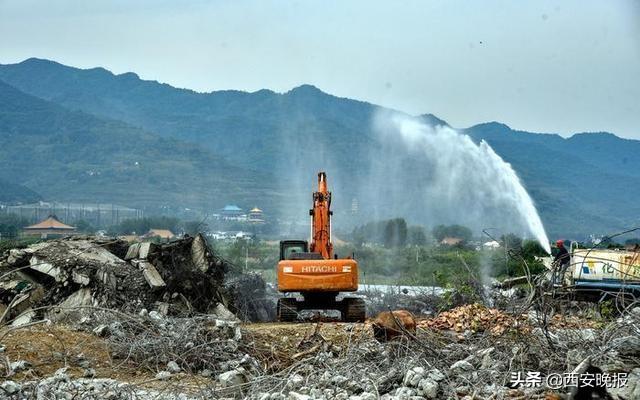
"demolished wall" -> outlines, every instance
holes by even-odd
[[[72,237],[42,242],[20,249],[11,249],[0,256],[0,303],[11,309],[6,320],[27,312],[29,316],[41,315],[53,320],[58,320],[88,312],[92,308],[112,309],[127,312],[136,312],[142,309],[157,310],[163,314],[188,315],[208,313],[220,303],[234,311],[239,309],[246,320],[263,320],[272,316],[263,303],[242,297],[251,296],[264,297],[265,283],[259,276],[235,274],[225,283],[226,274],[233,267],[212,250],[203,236],[199,234],[194,237],[189,236],[164,244],[147,242],[130,244],[116,238]]]

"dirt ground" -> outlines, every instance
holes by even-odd
[[[124,360],[112,358],[108,350],[106,341],[97,335],[79,330],[69,326],[54,324],[50,326],[43,325],[22,329],[18,329],[7,333],[2,342],[5,347],[4,358],[10,362],[21,360],[27,361],[31,367],[12,376],[17,381],[30,380],[50,376],[60,368],[67,367],[67,374],[73,377],[82,377],[87,366],[95,370],[95,378],[111,378],[126,382],[138,384],[155,381],[156,370],[145,370]],[[365,330],[365,337],[370,328],[367,324],[324,323],[259,323],[257,324],[243,324],[242,329],[252,348],[247,350],[261,355],[268,369],[278,369],[296,360],[296,355],[310,348],[307,344],[316,343],[320,339],[333,346],[347,346],[355,343]],[[209,379],[196,375],[189,377],[197,382]],[[5,360],[0,367],[5,375],[7,368]]]
[[[106,341],[98,336],[63,325],[52,325],[20,329],[7,334],[3,340],[5,360],[13,361],[24,360],[31,364],[30,368],[25,371],[21,371],[10,377],[16,381],[27,381],[50,376],[61,368],[67,367],[66,374],[72,378],[82,378],[85,371],[84,365],[95,370],[95,378],[109,378],[162,392],[162,390],[178,383],[184,388],[191,388],[193,392],[210,384],[213,379],[194,374],[181,373],[174,376],[170,382],[159,381],[155,376],[158,371],[146,370],[125,360],[113,359],[108,351]],[[6,375],[6,361],[1,365],[3,375]]]
[[[5,349],[3,355],[8,362],[23,360],[31,364],[30,368],[25,371],[20,371],[11,377],[16,380],[27,380],[49,376],[60,368],[67,367],[67,373],[75,377],[82,377],[87,368],[92,368],[97,378],[112,378],[127,382],[138,383],[155,380],[155,375],[160,370],[141,369],[139,365],[129,362],[125,359],[114,359],[108,350],[106,340],[94,334],[61,324],[52,324],[14,330],[6,334],[2,340]],[[331,346],[339,351],[372,339],[371,321],[364,323],[318,322],[292,323],[248,323],[241,326],[245,346],[244,350],[261,361],[265,370],[276,371],[287,367],[308,352],[316,351],[318,346]],[[418,336],[423,331],[432,329],[443,322],[446,312],[441,317],[418,321]],[[571,321],[573,326],[590,327],[590,320]],[[0,363],[0,370],[6,375],[7,361]],[[566,326],[567,320],[563,325],[551,320],[552,325]]]

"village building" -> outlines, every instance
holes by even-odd
[[[220,214],[223,219],[236,220],[240,220],[245,219],[246,221],[246,215],[244,214],[242,209],[236,205],[227,205],[221,210],[221,214]]]
[[[171,231],[166,229],[151,229],[146,233],[139,238],[143,240],[148,239],[158,239],[162,241],[168,241],[175,238],[175,234]]]
[[[494,240],[490,241],[483,243],[483,247],[486,248],[492,249],[496,249],[501,247],[500,243],[497,241]]]
[[[27,236],[38,236],[43,239],[60,237],[77,234],[77,228],[73,226],[67,225],[60,221],[54,214],[50,215],[44,220],[36,224],[23,228],[23,234]]]
[[[249,219],[248,217],[249,222],[256,223],[263,223],[265,222],[264,218],[263,211],[257,207],[252,208],[249,213]]]
[[[463,239],[455,237],[444,237],[440,243],[441,245],[452,246],[456,246],[462,244],[463,240]]]

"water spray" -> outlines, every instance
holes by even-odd
[[[383,182],[402,181],[402,186],[395,192],[406,193],[411,186],[410,178],[420,187],[412,188],[412,207],[421,207],[431,220],[440,218],[477,227],[488,226],[500,226],[500,230],[531,236],[537,240],[546,252],[550,253],[549,241],[534,203],[510,164],[506,162],[484,140],[477,144],[468,136],[446,126],[433,127],[416,118],[393,112],[382,112],[375,117],[374,126],[387,153],[378,170]],[[423,163],[409,179],[405,177],[407,163]],[[396,205],[403,202],[396,199]]]

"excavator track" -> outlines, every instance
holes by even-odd
[[[344,307],[343,316],[343,320],[347,322],[364,322],[366,318],[366,305],[364,299],[358,298],[343,298]]]
[[[278,321],[285,322],[294,322],[298,320],[298,306],[296,298],[282,298],[278,300],[277,307],[277,315]]]

